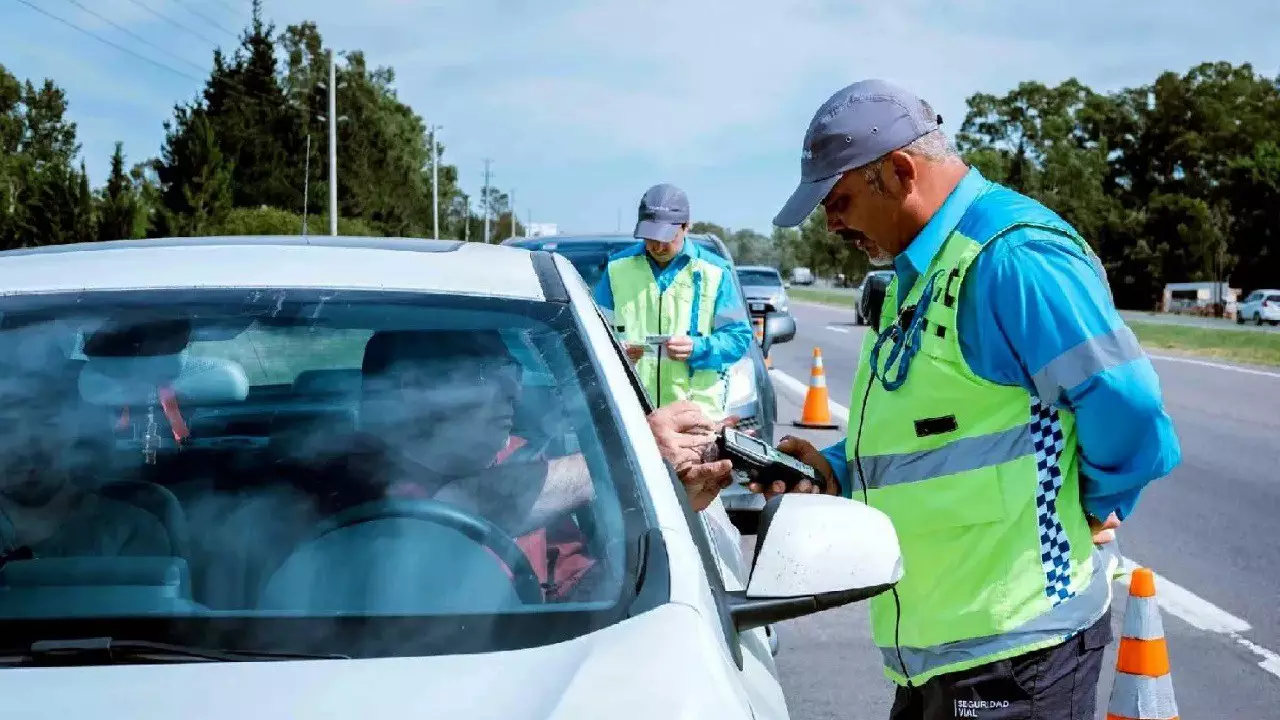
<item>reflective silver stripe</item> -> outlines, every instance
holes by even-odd
[[[1162,623],[1156,599],[1152,597],[1131,597],[1126,608],[1122,632],[1123,636],[1141,640],[1155,640],[1164,638]]]
[[[1108,713],[1126,718],[1143,719],[1162,719],[1167,720],[1178,716],[1171,675],[1167,674],[1156,678],[1140,676],[1117,672],[1115,675]]]
[[[1094,564],[1087,586],[1080,592],[1023,625],[999,635],[961,640],[925,648],[888,646],[880,648],[885,666],[895,672],[902,673],[904,663],[907,676],[914,678],[950,665],[981,660],[1003,652],[1043,643],[1062,640],[1095,624],[1111,605],[1112,594],[1107,553],[1095,549],[1092,560]]]
[[[1028,424],[1023,424],[997,433],[961,438],[936,449],[902,453],[867,456],[861,457],[862,467],[867,476],[869,489],[915,482],[1004,463],[1035,452]]]
[[[1130,328],[1123,325],[1110,333],[1089,338],[1054,358],[1032,377],[1039,398],[1047,404],[1057,403],[1063,392],[1076,387],[1097,373],[1116,367],[1142,357],[1144,353],[1136,337]]]

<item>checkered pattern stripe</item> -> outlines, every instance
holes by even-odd
[[[1030,429],[1035,452],[1038,481],[1036,499],[1042,564],[1046,578],[1045,592],[1053,607],[1074,595],[1070,588],[1070,544],[1068,536],[1059,518],[1057,506],[1058,494],[1064,482],[1060,462],[1065,442],[1058,409],[1044,403],[1032,396],[1030,410]]]

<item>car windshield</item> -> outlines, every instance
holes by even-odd
[[[619,620],[635,592],[644,503],[595,364],[566,305],[477,297],[289,289],[119,292],[0,298],[0,459],[7,465],[0,477],[0,632],[11,638],[126,636],[173,643],[360,656],[419,655],[519,648],[559,642]]]
[[[783,286],[781,278],[777,272],[770,270],[738,269],[737,272],[741,284],[745,286],[756,286],[781,287]]]

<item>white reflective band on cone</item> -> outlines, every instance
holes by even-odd
[[[1157,678],[1133,675],[1118,672],[1115,677],[1110,704],[1108,709],[1111,714],[1135,720],[1167,720],[1178,716],[1171,675],[1167,674]]]
[[[1122,636],[1140,640],[1157,640],[1165,637],[1156,597],[1131,597],[1125,611],[1122,630]]]

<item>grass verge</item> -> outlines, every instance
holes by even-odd
[[[1143,346],[1150,350],[1168,350],[1206,357],[1244,363],[1280,366],[1280,333],[1204,328],[1155,323],[1129,322],[1130,326],[1138,337]]]
[[[855,297],[852,293],[816,288],[793,287],[787,290],[788,295],[793,299],[804,301],[851,308],[854,304]]]

